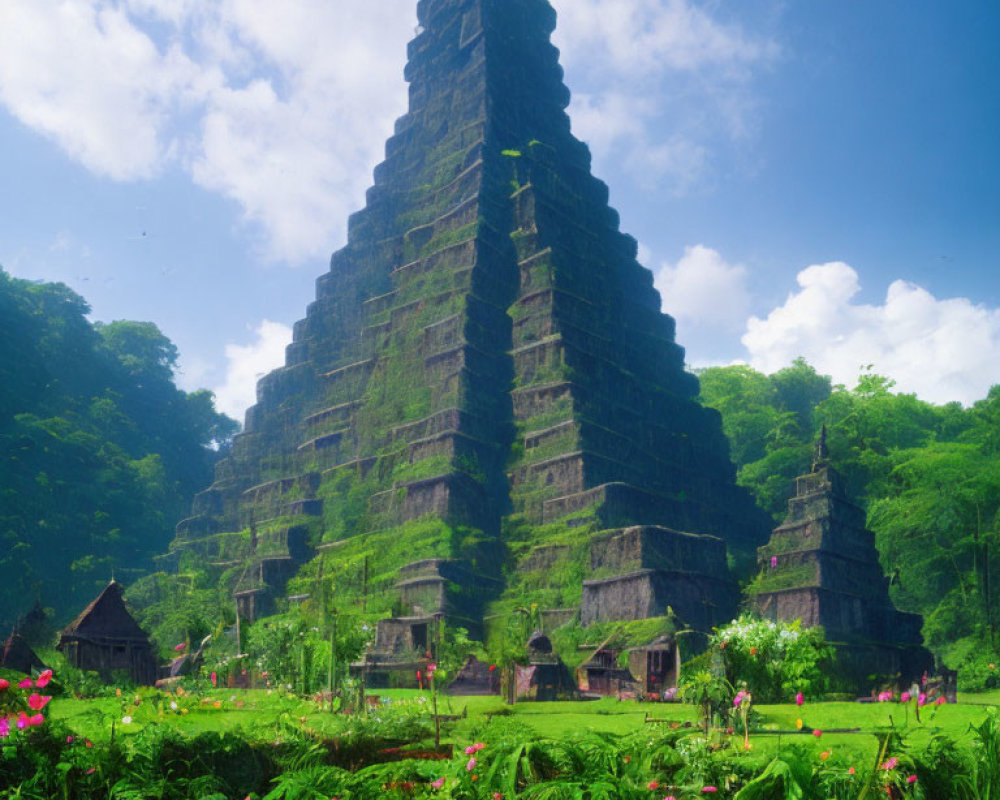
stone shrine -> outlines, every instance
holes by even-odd
[[[841,476],[829,463],[825,428],[817,447],[811,472],[796,479],[796,495],[790,499],[787,520],[774,531],[768,544],[759,550],[760,575],[753,589],[753,602],[763,616],[779,622],[801,619],[804,627],[823,626],[828,640],[838,645],[838,655],[848,672],[860,678],[870,675],[899,675],[906,681],[933,669],[933,658],[922,646],[922,616],[897,611],[889,596],[889,583],[879,563],[874,534],[866,528],[865,512],[848,498]]]
[[[668,603],[701,630],[731,618],[737,601],[725,554],[748,563],[770,527],[736,480],[718,413],[697,404],[698,381],[684,369],[684,355],[649,272],[636,261],[637,243],[619,230],[619,216],[608,204],[608,187],[590,173],[590,152],[571,132],[558,53],[549,40],[557,19],[547,0],[419,0],[419,32],[408,49],[409,112],[398,121],[362,210],[350,217],[347,244],[335,254],[287,351],[286,365],[265,376],[230,455],[218,465],[214,484],[196,497],[191,517],[180,523],[165,566],[175,568],[188,559],[211,564],[251,618],[274,607],[290,579],[298,592],[323,579],[333,587],[338,604],[382,609],[395,620],[380,627],[379,649],[389,652],[434,617],[444,616],[478,635],[485,610],[528,601],[555,610],[583,606],[586,619],[630,619],[662,613]]]

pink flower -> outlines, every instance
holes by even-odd
[[[777,556],[772,556],[771,561],[771,567],[775,569],[778,565],[778,560]]]
[[[186,642],[182,642],[174,646],[174,648],[173,648],[175,652],[181,652],[185,650],[187,646]]]
[[[466,765],[466,770],[470,772],[474,770],[478,761],[473,757],[469,759]]]
[[[442,788],[445,782],[445,778],[441,777],[431,783],[431,786],[436,789]]]
[[[213,670],[210,675],[210,679],[213,686],[214,687],[216,687],[218,683],[217,673]]]
[[[27,715],[23,712],[19,712],[17,718],[16,725],[18,730],[24,730],[29,724]]]
[[[40,713],[33,716],[28,719],[28,724],[31,726],[41,726],[44,722],[44,716]]]
[[[706,786],[702,788],[702,793],[715,793],[718,791],[716,786]]]
[[[485,743],[480,742],[476,742],[474,746],[477,752],[485,748]]]
[[[433,675],[437,668],[436,664],[432,663],[431,663],[427,665],[427,671],[428,675]]]
[[[947,703],[947,698],[943,696],[942,696],[937,699],[936,704],[940,706]]]
[[[3,691],[8,689],[10,685],[9,681],[5,679],[0,679],[0,691]]]
[[[813,731],[813,735],[817,738],[820,738],[822,735],[822,731],[818,729],[817,729]]]
[[[647,788],[652,791],[654,791],[659,788],[659,785],[657,781],[653,780],[654,781],[650,781],[647,785]]]
[[[746,692],[740,690],[735,697],[733,703],[734,707],[739,707],[743,701],[746,696]]]
[[[96,768],[94,767],[90,767],[86,772],[87,775],[91,775],[96,772]]]
[[[474,755],[477,751],[476,745],[471,745],[464,749],[465,754],[470,756]]]
[[[33,693],[28,699],[28,705],[31,710],[36,711],[40,711],[50,702],[52,698],[48,696],[43,696]]]
[[[924,706],[927,701],[927,697],[925,693],[920,693],[918,699],[918,706]]]
[[[907,784],[911,785],[916,783],[918,779],[916,775],[910,775],[907,779]]]
[[[45,669],[39,676],[35,684],[37,688],[45,688],[52,679],[53,677],[53,673],[51,669]]]
[[[887,760],[882,766],[883,771],[890,771],[894,769],[898,766],[899,762],[898,758],[892,757]]]
[[[68,745],[72,744],[74,740],[74,736],[67,736],[66,741],[67,745]]]
[[[30,678],[26,678],[18,684],[19,688],[24,689],[28,689],[32,688],[33,684]]]
[[[10,733],[10,725],[8,719],[0,716],[0,738],[7,738]]]
[[[910,692],[903,692],[900,698],[900,702],[904,703],[908,703],[911,698]]]
[[[804,696],[802,692],[798,692],[795,699],[797,706],[801,706],[804,704],[805,700]]]
[[[502,800],[503,796],[501,793],[497,792],[493,794],[493,800]]]

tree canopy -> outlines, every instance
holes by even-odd
[[[175,524],[189,506],[193,493],[209,483],[217,448],[224,447],[239,425],[215,411],[211,392],[183,393],[172,383],[178,350],[152,323],[119,321],[106,324],[88,322],[89,305],[64,285],[21,281],[0,270],[0,583],[0,627],[7,628],[39,599],[63,620],[87,603],[112,574],[127,579],[148,570],[153,555],[166,551]]]

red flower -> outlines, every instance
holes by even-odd
[[[210,679],[213,686],[214,687],[216,687],[218,682],[217,675],[216,671],[212,671],[210,675]]]
[[[820,738],[822,735],[822,731],[817,729],[813,731],[813,735],[817,738]]]
[[[19,688],[24,689],[29,689],[33,686],[32,682],[30,678],[26,678],[18,684]]]
[[[650,781],[647,785],[647,788],[652,791],[654,791],[659,788],[659,785],[657,781],[653,780],[654,781]]]
[[[802,692],[798,692],[795,699],[797,705],[800,706],[804,705],[805,700],[804,696]]]
[[[30,709],[36,711],[41,711],[49,702],[53,698],[46,696],[41,696],[37,694],[32,694],[28,699],[28,704]]]
[[[3,691],[8,689],[10,685],[9,683],[10,682],[5,679],[0,679],[0,691]]]
[[[45,669],[39,676],[36,682],[36,688],[45,688],[52,679],[53,677],[53,673],[51,669]]]

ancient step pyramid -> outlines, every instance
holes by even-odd
[[[879,562],[874,533],[866,529],[866,513],[848,497],[842,477],[830,464],[825,427],[816,448],[811,472],[796,479],[795,495],[789,500],[786,521],[774,530],[767,545],[759,549],[760,574],[751,587],[751,602],[762,615],[775,621],[801,620],[804,627],[823,626],[827,639],[838,646],[841,675],[851,676],[863,685],[869,675],[900,675],[905,683],[933,669],[933,656],[922,647],[922,616],[897,611],[889,595],[889,582]]]
[[[572,136],[558,52],[548,41],[557,19],[547,0],[419,0],[420,29],[408,50],[409,112],[397,122],[363,210],[350,217],[347,245],[335,253],[304,319],[297,323],[285,366],[260,380],[257,401],[212,487],[197,497],[191,518],[180,523],[168,561],[212,565],[253,617],[292,578],[288,591],[303,597],[325,581],[340,603],[414,614],[446,612],[473,624],[488,605],[532,601],[549,610],[578,608],[588,579],[592,619],[647,616],[692,600],[706,620],[731,614],[734,601],[725,555],[751,556],[770,526],[736,484],[718,414],[695,403],[699,382],[689,373],[649,271],[636,263],[636,240],[622,233],[605,185],[591,175],[589,148]]]

